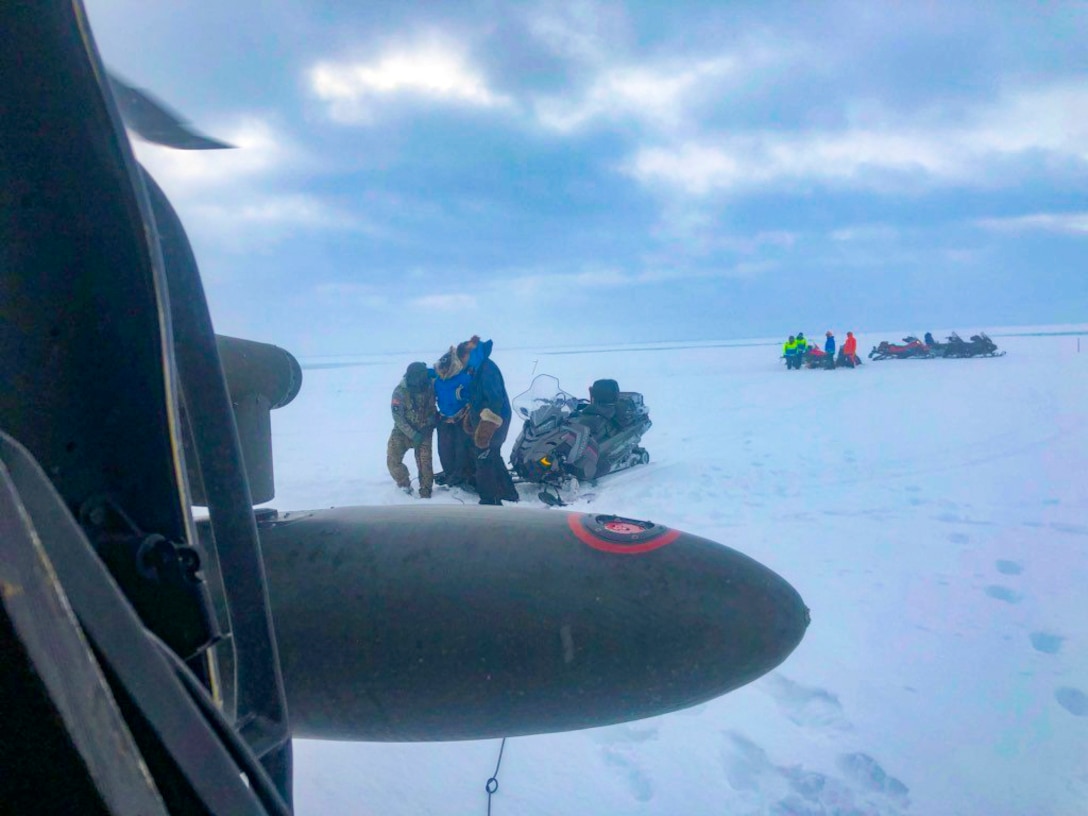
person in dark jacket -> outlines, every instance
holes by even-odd
[[[451,487],[461,485],[475,487],[475,457],[471,438],[462,426],[467,413],[468,387],[472,377],[467,366],[467,352],[459,355],[456,347],[451,346],[434,366],[436,377],[434,385],[439,415],[437,429],[438,453],[442,471],[436,478],[437,482]]]
[[[411,495],[411,485],[409,472],[403,461],[405,453],[410,449],[414,450],[419,480],[419,497],[431,498],[433,484],[432,437],[436,419],[435,394],[431,373],[423,362],[413,362],[408,367],[404,376],[394,390],[391,400],[391,410],[394,422],[394,426],[387,444],[387,468],[398,486]]]
[[[503,500],[517,502],[519,497],[501,454],[501,448],[507,436],[512,415],[511,406],[500,369],[490,357],[494,341],[481,341],[476,335],[457,349],[464,353],[471,378],[468,389],[468,409],[463,427],[472,436],[477,491],[480,497],[480,504],[501,505]]]
[[[825,365],[827,369],[835,369],[835,361],[836,341],[833,332],[827,330],[824,348],[825,354],[827,355]]]

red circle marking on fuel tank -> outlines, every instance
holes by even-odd
[[[680,531],[669,529],[661,525],[607,516],[607,521],[597,521],[603,517],[591,517],[610,537],[605,538],[595,532],[587,526],[584,520],[588,516],[571,513],[567,518],[569,527],[579,540],[596,550],[617,554],[640,554],[654,550],[673,542],[681,535]]]

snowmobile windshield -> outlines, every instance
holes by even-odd
[[[534,415],[540,416],[542,412],[550,412],[557,407],[565,417],[573,412],[579,403],[579,399],[561,389],[558,379],[552,375],[542,374],[535,377],[529,389],[513,398],[511,402],[513,408],[523,419],[534,424]]]

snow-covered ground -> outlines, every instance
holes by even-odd
[[[587,731],[508,740],[492,814],[925,814],[1083,816],[1088,808],[1088,335],[1023,336],[995,330],[991,334],[1008,355],[997,359],[868,362],[857,370],[786,372],[775,345],[735,342],[553,350],[509,349],[512,339],[498,337],[494,354],[512,396],[528,387],[533,373],[554,373],[568,391],[584,395],[591,381],[606,376],[644,394],[655,425],[643,439],[652,463],[602,481],[592,502],[575,508],[647,518],[725,543],[770,566],[798,588],[813,613],[806,640],[778,670],[739,691],[689,710],[638,722]],[[409,361],[434,361],[443,349],[413,353],[304,360],[305,384],[295,403],[273,413],[278,495],[273,505],[282,510],[415,501],[396,491],[385,469],[389,394]],[[499,741],[440,744],[295,742],[298,814],[486,814],[485,782],[495,769]],[[899,333],[859,337],[861,352]],[[441,490],[433,502],[458,500]]]

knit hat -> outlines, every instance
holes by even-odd
[[[413,362],[408,367],[405,374],[405,383],[410,390],[419,391],[426,387],[430,379],[426,364],[422,362]]]

